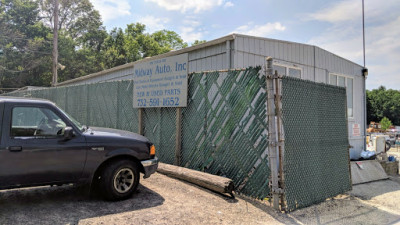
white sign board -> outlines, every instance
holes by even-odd
[[[167,107],[187,107],[187,94],[188,72],[188,53],[180,55],[159,59],[149,61],[141,63],[135,65],[134,70],[134,81],[133,108]]]
[[[353,124],[352,127],[353,128],[352,131],[352,136],[359,136],[361,135],[360,128],[360,124]]]

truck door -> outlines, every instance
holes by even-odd
[[[85,163],[87,150],[85,138],[81,135],[79,131],[75,131],[76,136],[68,141],[63,138],[63,129],[67,126],[71,126],[71,122],[66,118],[54,107],[49,107],[49,105],[12,105],[6,102],[4,110],[3,124],[2,145],[6,146],[0,150],[0,186],[19,185],[43,184],[55,182],[74,182],[81,176]]]

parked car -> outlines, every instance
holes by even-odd
[[[131,132],[107,128],[89,127],[82,125],[51,102],[46,100],[9,97],[0,97],[0,112],[2,116],[0,122],[0,189],[5,189],[44,185],[57,185],[73,183],[86,184],[97,187],[101,194],[108,200],[119,200],[128,198],[134,193],[138,186],[141,172],[145,179],[155,172],[158,166],[158,160],[155,154],[155,146],[145,137]]]

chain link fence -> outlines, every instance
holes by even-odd
[[[157,155],[163,163],[174,164],[175,151],[176,125],[176,108],[147,108],[143,110],[144,118],[144,136],[148,137],[150,140],[156,144],[157,151]]]
[[[349,159],[346,106],[346,92],[345,88],[322,84],[289,77],[282,77],[282,107],[283,121],[285,136],[285,149],[283,165],[284,167],[284,186],[287,209],[289,211],[321,202],[328,198],[333,197],[346,191],[351,190],[351,182],[349,164]]]
[[[265,79],[259,74],[260,68],[250,68],[243,71],[197,73],[189,76],[188,93],[188,107],[183,109],[182,142],[183,155],[181,164],[187,167],[231,178],[234,182],[237,192],[258,198],[265,198],[269,193],[268,181],[269,173],[267,158],[267,147],[266,102]]]
[[[118,81],[18,92],[7,95],[42,98],[53,101],[79,121],[90,126],[97,126],[121,129],[139,133],[139,123],[143,124],[143,134],[157,146],[157,155],[162,162],[172,164],[176,162],[182,166],[230,178],[234,181],[236,191],[255,198],[263,199],[270,195],[269,181],[271,176],[268,160],[267,93],[265,76],[258,67],[241,70],[220,71],[188,74],[188,106],[179,110],[175,108],[147,108],[141,109],[133,108],[133,88],[134,84],[132,80]],[[280,178],[287,210],[289,211],[319,202],[348,190],[351,188],[349,169],[346,111],[346,93],[344,88],[330,86],[288,77],[282,77],[282,114],[284,133],[283,174]],[[181,119],[180,154],[177,161],[176,149],[177,131],[177,117]]]

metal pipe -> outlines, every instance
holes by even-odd
[[[278,184],[280,189],[284,190],[284,175],[283,171],[284,149],[284,136],[283,132],[282,111],[282,80],[278,75],[277,71],[275,71],[274,82],[275,80],[275,104],[276,108],[277,128],[277,133],[278,135],[277,140],[279,144],[278,145],[278,155],[279,160],[278,164],[279,170],[279,180]],[[281,210],[284,210],[285,208],[284,194],[282,192],[280,195],[280,200]]]
[[[365,35],[364,8],[364,0],[362,0],[362,21],[363,39],[363,62],[364,67],[362,71],[362,77],[364,78],[363,87],[363,109],[364,107],[363,113],[364,119],[363,124],[363,139],[364,145],[363,143],[364,150],[365,152],[366,148],[366,135],[367,119],[366,110],[367,112],[366,103],[366,83],[367,75],[365,74],[366,68],[365,49]]]
[[[365,54],[365,31],[364,16],[364,0],[362,0],[362,22],[363,38],[363,55],[364,69],[366,65]]]
[[[273,201],[273,207],[279,211],[279,196],[278,189],[279,191],[278,180],[278,159],[276,134],[275,103],[275,98],[273,76],[273,70],[272,65],[273,61],[271,57],[267,57],[266,62],[266,68],[265,72],[267,88],[267,110],[269,142],[268,151],[269,152],[268,156],[268,160],[271,173],[271,189]]]

